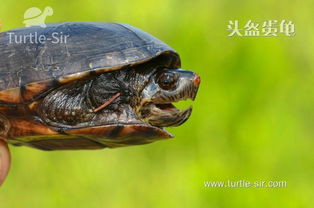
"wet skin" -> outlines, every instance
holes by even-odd
[[[179,126],[187,120],[191,113],[191,108],[182,111],[176,108],[172,103],[188,99],[194,100],[199,86],[199,76],[190,71],[179,69],[169,69],[162,66],[158,66],[153,69],[150,67],[140,69],[128,68],[112,72],[108,72],[96,77],[90,77],[84,80],[78,80],[63,86],[51,92],[44,98],[38,111],[39,119],[55,129],[82,128],[97,126],[116,124],[146,124],[157,127]]]

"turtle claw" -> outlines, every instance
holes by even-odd
[[[9,171],[10,165],[10,152],[7,143],[0,139],[0,187],[4,181]]]

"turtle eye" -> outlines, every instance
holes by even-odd
[[[157,81],[158,85],[164,90],[169,90],[174,88],[175,86],[176,88],[176,82],[178,78],[175,73],[169,72],[164,72],[162,73],[158,76]]]

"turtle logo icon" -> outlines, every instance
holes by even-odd
[[[37,7],[33,7],[26,10],[24,14],[24,19],[23,23],[24,23],[26,27],[37,26],[39,26],[43,28],[46,28],[45,19],[46,21],[47,16],[52,16],[53,14],[53,10],[52,8],[48,6],[42,11],[38,8]]]

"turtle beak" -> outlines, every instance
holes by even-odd
[[[193,80],[194,88],[195,90],[193,99],[194,101],[197,93],[198,87],[199,89],[200,82],[201,80],[199,75],[197,74],[195,74],[195,76]]]
[[[160,90],[153,95],[150,99],[146,99],[142,100],[141,108],[139,112],[141,116],[142,120],[151,125],[161,127],[179,126],[180,125],[187,121],[191,114],[192,110],[191,106],[184,110],[180,110],[175,107],[172,103],[178,102],[189,99],[195,100],[200,83],[200,76],[190,71],[178,69],[171,71],[178,75],[178,79],[177,83],[176,88],[168,91]],[[150,87],[153,89],[155,87]]]
[[[179,126],[188,120],[192,112],[192,108],[191,106],[185,110],[181,110],[177,109],[174,105],[170,103],[171,104],[158,104],[152,107],[151,114],[148,119],[147,122],[152,125],[155,126],[162,127]]]

